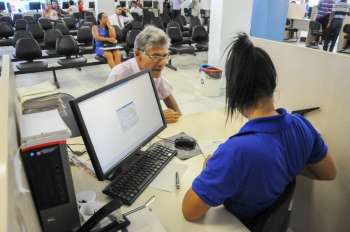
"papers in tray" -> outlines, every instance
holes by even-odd
[[[60,116],[58,110],[51,110],[38,113],[28,114],[22,116],[20,125],[21,127],[21,137],[22,149],[24,149],[48,143],[60,141],[64,141],[70,137],[71,133],[69,129]]]
[[[22,103],[28,100],[29,100],[45,96],[52,95],[60,93],[54,85],[47,81],[39,84],[27,87],[25,87],[17,88],[17,92],[19,100]]]
[[[116,46],[101,47],[100,48],[100,49],[105,51],[114,50],[122,50],[123,48],[123,47],[119,45],[114,45]]]

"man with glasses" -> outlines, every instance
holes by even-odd
[[[154,81],[159,98],[163,100],[168,109],[163,111],[167,123],[176,123],[181,115],[181,112],[175,99],[172,94],[172,87],[169,82],[162,77],[161,73],[165,66],[169,55],[168,47],[169,48],[170,41],[167,35],[161,30],[153,26],[147,26],[143,31],[138,34],[135,40],[134,49],[135,57],[124,62],[114,67],[111,72],[107,80],[107,84],[117,81],[139,72],[145,69],[151,69],[151,75]]]

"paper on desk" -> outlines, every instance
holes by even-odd
[[[178,172],[180,181],[180,186],[181,184],[181,178],[187,169],[187,165],[178,162],[178,161],[174,160],[168,164],[153,181],[150,185],[151,187],[158,188],[158,189],[170,192],[175,192],[176,190],[176,184],[175,173]]]
[[[131,223],[127,228],[129,232],[166,232],[165,228],[163,226],[160,222],[158,218],[150,209],[146,208],[144,209],[136,212],[127,216]]]
[[[197,141],[204,155],[207,156],[212,155],[218,147],[218,146],[224,142],[225,141],[219,140],[205,140],[201,141]]]

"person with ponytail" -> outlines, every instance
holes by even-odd
[[[225,70],[227,83],[226,94],[227,116],[229,121],[234,116],[241,115],[248,119],[239,132],[220,145],[205,165],[203,170],[197,178],[193,181],[192,186],[187,192],[183,200],[182,209],[184,217],[190,221],[194,221],[205,215],[209,208],[224,205],[227,210],[238,218],[249,227],[250,223],[254,222],[254,218],[274,204],[284,191],[286,187],[297,175],[301,174],[313,179],[322,180],[334,180],[336,175],[336,169],[325,142],[310,122],[300,115],[296,114],[291,114],[284,109],[275,109],[273,97],[276,86],[277,72],[269,55],[262,49],[254,45],[246,34],[242,33],[237,36],[228,53]]]

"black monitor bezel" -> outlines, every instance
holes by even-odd
[[[153,8],[153,1],[151,0],[146,0],[144,1],[143,2],[143,7],[146,8]],[[150,3],[150,6],[145,6],[145,3],[148,3],[146,4]]]
[[[96,176],[98,180],[102,181],[106,179],[117,169],[134,153],[138,151],[145,145],[149,142],[167,127],[165,119],[158,94],[153,80],[150,73],[150,70],[147,69],[118,81],[105,86],[91,92],[75,99],[70,101],[70,105],[77,124],[84,142],[86,149],[88,153],[94,169]],[[79,103],[80,103],[103,92],[122,84],[145,74],[147,73],[151,81],[153,89],[157,102],[163,123],[163,126],[150,136],[142,143],[137,147],[127,156],[121,161],[117,164],[111,168],[105,174],[103,171],[100,164],[90,137],[83,119],[81,112],[79,108]]]
[[[89,5],[89,6],[89,9],[95,9],[95,2],[90,1],[88,5]],[[92,6],[94,7],[90,7],[91,6]]]
[[[41,6],[41,2],[29,2],[29,10],[41,10],[41,7],[43,6]],[[32,5],[36,6],[39,5],[40,7],[38,8],[32,8],[31,5],[34,6]]]

